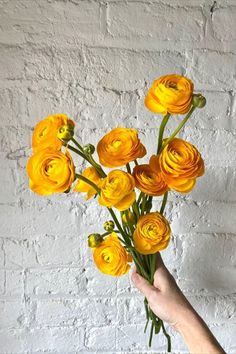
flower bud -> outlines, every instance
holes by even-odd
[[[193,97],[192,103],[194,107],[199,108],[203,108],[206,104],[206,98],[200,94],[194,94]]]
[[[103,226],[106,231],[108,232],[112,232],[114,229],[115,225],[113,221],[111,220],[107,221],[106,221]]]
[[[73,137],[74,133],[74,126],[70,125],[64,125],[60,127],[57,134],[57,137],[65,143],[69,142],[69,140]]]
[[[90,144],[86,144],[83,148],[84,152],[87,154],[91,155],[95,152],[95,148],[94,145]]]
[[[93,234],[90,234],[88,237],[88,245],[90,248],[94,248],[101,244],[101,243],[103,240],[103,236],[99,234],[95,234],[97,233]]]
[[[126,224],[131,223],[129,224],[134,224],[136,220],[134,213],[129,210],[129,211],[126,212],[122,214],[122,221]]]

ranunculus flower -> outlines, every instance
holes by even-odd
[[[79,179],[74,189],[75,192],[82,192],[87,193],[86,200],[90,199],[93,196],[98,192],[91,186],[87,183]],[[83,171],[82,175],[95,184],[100,188],[101,183],[102,179],[101,180],[100,176],[97,171],[94,167],[88,167]]]
[[[32,137],[32,148],[34,153],[45,148],[50,147],[56,150],[60,150],[63,144],[61,140],[57,136],[60,128],[67,125],[72,129],[74,128],[75,124],[72,120],[68,118],[66,114],[54,114],[56,115],[51,115],[42,120],[35,126]]]
[[[93,258],[96,265],[100,271],[106,274],[114,276],[120,276],[125,274],[129,271],[130,267],[129,261],[130,263],[132,260],[132,258],[127,252],[120,242],[115,232],[113,232],[101,243],[97,247],[93,249]]]
[[[164,194],[168,189],[168,187],[163,178],[160,169],[156,168],[156,170],[152,170],[149,164],[143,164],[143,165],[139,165],[134,167],[133,172],[133,176],[135,180],[136,187],[146,194],[152,196],[159,196]]]
[[[112,170],[104,179],[101,184],[101,192],[98,200],[101,205],[108,207],[114,207],[121,211],[128,209],[133,203],[135,201],[136,195],[134,191],[135,183],[134,178],[130,174],[120,170]]]
[[[165,75],[154,81],[145,99],[145,104],[147,108],[151,111],[155,113],[168,114],[166,113],[175,114],[184,114],[188,112],[190,108],[192,103],[193,91],[194,86],[191,80],[183,76],[175,74],[171,74],[169,75]]]
[[[133,240],[135,248],[137,249],[139,253],[146,255],[155,253],[166,248],[168,244],[170,239],[171,231],[169,223],[164,216],[157,212],[151,212],[151,213],[141,216],[138,221],[137,226],[134,232],[133,236]]]
[[[115,128],[105,135],[99,142],[97,146],[97,151],[99,158],[101,164],[106,167],[117,167],[122,166],[138,158],[143,157],[146,153],[146,148],[141,143],[137,133],[136,129],[122,128]]]
[[[75,178],[75,169],[72,158],[67,151],[65,154],[60,151],[51,148],[47,148],[39,151],[30,157],[27,163],[27,171],[29,178],[29,186],[32,191],[40,195],[50,195],[54,193],[59,193],[67,191],[69,189]]]
[[[165,181],[170,189],[185,193],[192,190],[196,182],[196,178],[204,174],[204,162],[199,152],[196,147],[184,140],[178,138],[174,138],[163,150],[158,156],[153,155],[150,160],[150,164],[153,170],[160,167],[161,172]]]

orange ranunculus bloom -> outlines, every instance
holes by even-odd
[[[150,162],[152,169],[159,168],[159,165],[163,177],[169,188],[184,193],[188,192],[192,190],[196,182],[196,178],[204,174],[204,162],[198,150],[191,144],[183,140],[178,138],[174,138],[163,150],[158,156],[154,155],[151,157]]]
[[[60,151],[51,148],[47,148],[39,151],[30,157],[27,163],[27,171],[29,178],[29,186],[32,191],[40,195],[50,195],[54,193],[59,193],[67,191],[69,189],[75,178],[75,169],[72,158],[67,151],[65,154]]]
[[[56,150],[60,150],[62,146],[62,142],[57,136],[59,129],[64,126],[69,125],[73,130],[75,124],[72,120],[68,118],[66,114],[56,114],[47,117],[39,122],[35,127],[33,132],[32,139],[32,148],[34,153],[35,153],[42,149],[50,147]]]
[[[165,75],[154,81],[145,99],[145,104],[147,108],[151,111],[155,113],[168,114],[166,113],[175,114],[184,114],[188,112],[190,108],[192,103],[193,91],[194,86],[191,80],[183,76],[175,74],[171,74],[169,75]]]
[[[141,143],[137,133],[136,129],[122,128],[115,128],[105,135],[99,142],[97,146],[97,151],[99,158],[101,164],[106,167],[118,167],[126,164],[138,158],[143,157],[146,153],[146,148]]]
[[[98,192],[91,186],[85,182],[79,179],[74,189],[75,192],[82,192],[87,193],[86,200],[90,199],[93,196]],[[93,167],[88,167],[83,171],[82,176],[86,177],[88,179],[98,186],[100,189],[101,182],[102,180],[96,169]]]
[[[135,230],[133,235],[133,239],[134,245],[138,252],[145,255],[152,254],[164,249],[167,247],[170,239],[171,231],[169,223],[164,216],[157,212],[151,212],[151,213],[141,216],[138,221],[137,226]]]
[[[146,164],[142,164],[144,165],[139,165],[134,167],[133,172],[133,176],[135,180],[136,187],[146,194],[152,196],[159,196],[164,194],[168,189],[168,187],[163,178],[160,169],[157,168],[154,170],[151,169],[150,165]]]
[[[134,191],[135,183],[134,178],[130,174],[120,170],[114,170],[109,172],[106,178],[104,178],[101,184],[101,192],[99,198],[98,197],[99,204],[108,207],[114,207],[121,211],[127,210],[133,203],[135,201],[136,195]]]
[[[95,248],[93,250],[93,258],[96,265],[100,271],[106,274],[114,276],[120,276],[125,274],[129,271],[130,267],[129,263],[132,259],[120,242],[115,232],[112,232],[108,237]]]

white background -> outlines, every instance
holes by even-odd
[[[236,103],[235,99],[236,79],[236,0],[207,1],[189,0],[133,1],[0,0],[0,122],[1,126],[0,153],[1,162],[0,183],[0,353],[129,353],[148,353],[147,343],[148,337],[142,333],[145,321],[142,298],[134,289],[127,276],[117,279],[100,274],[93,264],[86,240],[89,233],[102,231],[102,224],[109,217],[105,210],[99,209],[95,201],[85,202],[82,195],[74,194],[43,197],[35,195],[29,190],[25,166],[31,151],[30,144],[33,126],[41,119],[50,114],[64,112],[76,121],[76,134],[80,142],[95,144],[104,133],[117,126],[138,127],[141,140],[148,148],[149,156],[155,151],[156,135],[161,117],[152,114],[143,106],[143,100],[151,81],[167,73],[182,73],[194,81],[196,92],[202,92],[207,98],[207,108],[196,112],[180,136],[195,144],[202,154],[206,167],[205,176],[199,179],[193,192],[187,195],[170,194],[166,215],[171,223],[173,234],[169,248],[162,253],[167,266],[190,301],[204,319],[228,353],[236,353],[236,251],[236,183],[235,175],[236,159]],[[179,335],[168,329],[172,334],[175,353],[186,353],[187,349]],[[156,354],[165,351],[165,340],[160,336],[154,339],[153,348]],[[172,130],[181,121],[181,117],[172,117],[168,126]],[[76,156],[76,164],[79,170],[86,166]]]

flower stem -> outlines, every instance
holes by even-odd
[[[83,147],[73,138],[71,138],[71,140],[79,149],[79,151],[80,149],[83,154],[84,152]]]
[[[168,191],[166,191],[163,198],[162,203],[160,210],[160,214],[162,214],[162,216],[167,202],[168,195]]]
[[[128,162],[126,165],[127,171],[130,175],[132,172],[131,171],[130,164]]]
[[[192,107],[186,116],[175,130],[168,138],[162,146],[160,150],[160,152],[164,149],[169,142],[174,139],[174,138],[179,132],[185,124],[192,114],[193,112],[196,108],[196,106],[192,106]]]
[[[168,112],[163,118],[159,129],[158,144],[157,151],[157,155],[160,152],[162,144],[163,138],[164,130],[169,119],[170,115]]]

